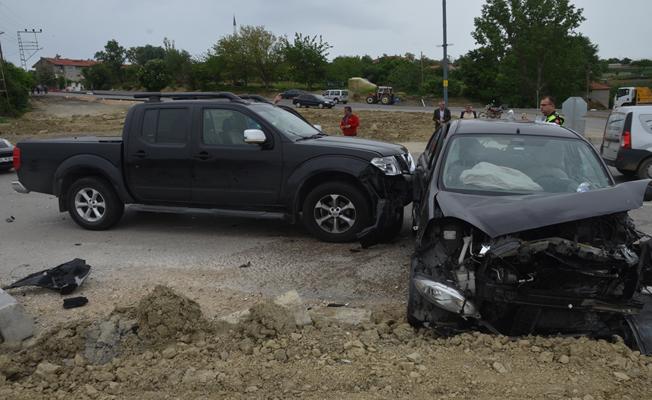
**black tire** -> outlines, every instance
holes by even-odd
[[[93,177],[87,177],[76,180],[70,187],[67,194],[67,198],[68,210],[71,217],[79,226],[89,230],[104,230],[109,228],[118,222],[124,211],[124,204],[117,194],[112,186],[104,179]]]
[[[339,104],[339,100],[340,99],[336,98],[333,100],[335,104]]]
[[[324,104],[323,103],[319,103],[318,107],[319,109],[323,109],[324,108]]]
[[[389,105],[391,100],[389,96],[384,96],[382,97],[381,98],[381,103],[384,105]]]
[[[366,103],[369,104],[374,104],[376,102],[374,97],[372,96],[368,96],[366,99]]]
[[[341,103],[346,104],[348,103],[348,101],[344,101]]]
[[[357,234],[363,229],[370,225],[371,216],[369,203],[360,189],[350,184],[338,182],[328,182],[314,188],[307,196],[303,205],[303,223],[312,235],[323,241],[330,242],[350,242],[357,239]]]
[[[297,102],[298,103],[295,103],[296,108],[301,108],[301,103]]]
[[[640,165],[637,171],[636,175],[637,175],[639,179],[648,179],[652,178],[652,158],[648,158],[643,161]]]

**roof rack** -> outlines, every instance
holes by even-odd
[[[273,104],[268,99],[260,95],[252,94],[246,94],[244,95],[240,95],[239,97],[244,100],[250,100],[258,102]]]
[[[172,92],[168,93],[152,92],[137,93],[132,97],[139,99],[148,99],[148,102],[160,102],[162,98],[167,98],[175,100],[211,99],[227,99],[234,102],[246,103],[246,100],[230,92],[190,92],[176,93]]]

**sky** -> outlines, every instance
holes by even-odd
[[[295,32],[311,35],[321,35],[332,47],[329,52],[329,59],[342,55],[369,55],[373,57],[410,53],[436,59],[442,58],[443,28],[441,0],[216,0],[0,0],[0,41],[5,58],[16,65],[20,64],[17,30],[43,29],[37,36],[41,49],[27,61],[30,67],[41,57],[52,57],[58,54],[66,58],[89,59],[111,39],[115,39],[125,48],[149,44],[161,46],[165,37],[174,41],[177,48],[187,50],[194,56],[205,54],[220,38],[233,32],[233,16],[238,25],[261,25],[278,36],[293,37]],[[652,17],[652,0],[571,0],[578,8],[583,8],[586,20],[578,30],[598,45],[600,58],[652,58]],[[453,59],[476,47],[471,34],[474,28],[473,21],[480,13],[485,0],[447,0],[447,15],[449,54]],[[24,40],[34,40],[34,35],[22,35]]]

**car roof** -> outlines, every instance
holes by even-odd
[[[527,121],[481,120],[483,119],[461,119],[457,121],[457,126],[453,127],[452,135],[479,134],[516,134],[542,136],[546,136],[568,138],[577,138],[580,136],[569,129],[550,123]]]
[[[633,112],[638,113],[643,112],[647,113],[652,112],[652,105],[636,105],[634,106],[623,106],[613,110],[612,113],[622,113]]]

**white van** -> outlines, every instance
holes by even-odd
[[[323,96],[328,99],[333,100],[336,104],[342,102],[340,103],[346,104],[348,101],[348,90],[334,89],[331,89],[324,91]]]
[[[612,111],[607,121],[600,150],[601,155],[607,164],[612,166],[625,175],[636,176],[640,179],[652,178],[652,106],[624,106]]]

